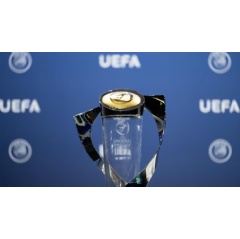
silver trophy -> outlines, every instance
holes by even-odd
[[[166,122],[165,101],[165,97],[162,95],[144,96],[133,90],[119,89],[108,91],[100,96],[100,106],[86,112],[75,115],[74,118],[80,139],[87,153],[105,175],[106,182],[106,186],[131,187],[143,187],[147,186],[155,171],[159,151],[163,138]],[[154,118],[157,125],[159,140],[159,145],[155,153],[145,166],[141,170],[142,146],[142,124],[144,108],[150,112]],[[103,148],[103,158],[99,156],[99,154],[93,145],[91,136],[92,130],[92,126],[95,120],[101,112],[102,124]]]

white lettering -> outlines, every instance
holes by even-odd
[[[131,139],[113,139],[113,143],[116,144],[131,144]]]
[[[25,109],[29,109],[30,105],[30,100],[28,99],[24,99],[23,101],[22,99],[21,108],[21,112],[23,113],[27,110]]]
[[[205,108],[204,100],[201,99],[199,102],[200,111],[203,113],[209,113],[211,109],[211,101],[209,100],[206,101],[206,106]]]
[[[129,65],[130,59],[130,55],[124,54],[126,55],[122,55],[121,60],[121,67],[124,68],[125,68],[128,63]]]
[[[224,99],[223,101],[222,99],[221,106],[221,112],[224,113],[225,113],[226,109],[229,109],[230,105],[230,100]]]
[[[220,113],[221,111],[220,105],[221,101],[216,99],[213,99],[212,102],[212,112],[215,113]]]
[[[202,99],[200,99],[199,104],[200,111],[203,113],[208,113],[210,112],[218,114],[221,113],[226,113],[227,111],[230,113],[240,113],[240,109],[238,104],[236,100],[223,99],[223,100],[218,99],[206,100],[206,102]]]
[[[106,60],[104,60],[104,55],[100,55],[99,58],[99,63],[102,68],[107,68],[111,66],[111,56],[109,55],[106,56]]]
[[[119,55],[112,55],[112,67],[115,68],[120,68],[121,66],[121,56]]]
[[[13,100],[8,99],[5,104],[3,99],[0,99],[0,112],[2,113],[6,113],[10,112],[15,113],[24,113],[28,110],[29,113],[40,113],[41,111],[40,107],[37,100],[35,99],[32,100],[32,101],[29,99],[22,99],[24,100],[18,99],[11,99]]]
[[[11,107],[11,103],[10,100],[7,100],[6,105],[6,107],[4,107],[4,100],[0,99],[0,112],[4,113],[8,113],[9,112]]]
[[[111,55],[109,54],[105,56],[102,54],[100,55],[99,56],[99,65],[103,68],[108,68],[110,67],[119,69],[120,68],[127,68],[125,67],[134,68],[141,68],[141,64],[139,60],[137,55],[133,55],[125,54],[122,55],[118,54],[113,54]]]
[[[41,111],[38,103],[36,99],[34,99],[31,104],[29,110],[30,113],[37,112],[35,113],[40,113]]]
[[[20,113],[21,112],[20,105],[20,100],[18,99],[13,99],[12,102],[12,112],[15,113]]]
[[[138,55],[133,55],[130,61],[129,66],[131,68],[135,68],[133,67],[140,68],[141,66],[140,61],[139,60],[137,56]]]
[[[230,111],[229,109],[230,113],[237,112],[235,113],[240,113],[240,110],[238,104],[236,100],[233,100],[231,106],[230,107]]]

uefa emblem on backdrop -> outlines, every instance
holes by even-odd
[[[209,152],[209,157],[210,157],[212,161],[219,164],[227,162],[231,157],[232,155],[232,148],[229,142],[223,139],[218,139],[214,141],[213,141],[209,147],[208,154]]]
[[[30,54],[31,53],[23,52],[14,52],[10,55],[9,60],[9,66],[12,71],[18,74],[21,74],[27,72],[30,68],[32,64],[32,58]]]
[[[32,154],[32,148],[31,146],[26,140],[22,139],[15,139],[9,146],[9,155],[12,160],[16,163],[25,163],[31,158]]]
[[[218,52],[214,53],[210,53],[209,57],[208,58],[208,64],[211,70],[216,73],[219,74],[223,74],[227,72],[231,67],[231,59],[229,54],[225,52]]]

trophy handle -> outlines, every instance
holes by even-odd
[[[134,179],[129,182],[124,181],[115,171],[109,164],[109,172],[105,172],[104,163],[103,159],[99,155],[92,142],[91,136],[92,130],[92,125],[97,117],[101,111],[100,107],[98,107],[88,111],[74,116],[75,123],[78,131],[79,137],[86,151],[92,160],[99,168],[104,174],[110,175],[112,181],[117,185],[129,187],[134,186],[147,186],[154,173],[156,168],[159,150],[161,144],[163,140],[164,130],[166,126],[165,98],[163,95],[156,95],[152,96],[145,96],[145,103],[144,107],[151,113],[154,118],[157,125],[159,137],[159,146],[156,152],[150,161],[147,165]]]
[[[105,169],[106,170],[104,166],[104,161],[100,156],[94,146],[92,142],[91,134],[92,132],[92,126],[97,117],[101,111],[100,107],[98,107],[93,109],[86,112],[75,115],[74,118],[77,129],[79,136],[80,139],[86,151],[92,160],[98,167],[102,172],[104,174],[108,176],[111,175],[111,179],[114,183],[122,186],[126,186],[127,182],[124,181],[115,171],[109,164],[106,173]]]
[[[135,185],[136,181],[140,181],[141,182],[139,186],[147,186],[155,171],[157,165],[158,155],[163,139],[164,134],[164,130],[166,126],[166,113],[165,100],[165,96],[163,95],[155,95],[151,96],[144,96],[145,100],[145,103],[144,108],[148,110],[152,115],[154,118],[157,125],[159,140],[159,145],[154,155],[145,168],[140,172],[138,176],[125,186],[130,186]]]
[[[103,161],[103,160],[99,155],[92,142],[91,134],[92,132],[92,126],[95,120],[101,111],[100,107],[98,107],[93,109],[86,112],[75,115],[74,118],[78,133],[80,139],[86,151],[92,160],[100,169],[100,170],[104,172]]]
[[[155,171],[157,164],[159,150],[163,140],[164,130],[166,126],[166,113],[165,100],[165,96],[161,95],[155,95],[151,96],[144,96],[145,100],[145,103],[144,108],[148,110],[152,115],[154,118],[157,125],[159,140],[159,145],[155,153],[152,158],[144,169],[130,182],[126,184],[127,187],[136,186],[143,187],[147,186]]]
[[[161,146],[163,140],[164,130],[166,126],[166,111],[165,100],[165,96],[163,95],[155,95],[153,96],[144,96],[145,98],[145,108],[151,113],[154,118],[157,125],[157,127],[159,135],[159,140]]]

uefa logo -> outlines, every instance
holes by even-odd
[[[20,74],[27,72],[30,68],[32,64],[32,58],[30,54],[26,52],[14,52],[10,55],[9,60],[9,66],[11,70],[15,73]]]
[[[232,155],[232,148],[229,142],[223,139],[218,139],[214,141],[213,141],[210,146],[208,151],[209,155],[209,156],[213,162],[220,164],[227,162],[231,157]]]
[[[15,139],[9,146],[9,155],[12,160],[16,163],[25,163],[31,158],[32,154],[32,150],[31,146],[26,140],[22,139]]]
[[[231,67],[231,59],[228,53],[222,52],[218,52],[214,53],[210,53],[210,54],[208,58],[208,64],[211,70],[216,73],[219,74],[223,74],[227,72]]]
[[[130,127],[128,122],[120,120],[116,125],[116,132],[121,136],[127,135],[129,133]]]

